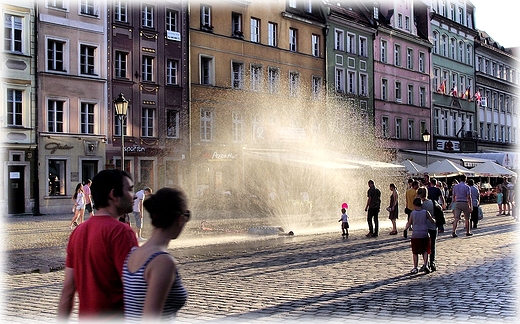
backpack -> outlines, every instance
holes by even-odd
[[[438,227],[443,225],[446,224],[446,219],[445,221],[444,213],[442,209],[442,207],[438,202],[434,201],[434,217],[436,222],[436,226]]]

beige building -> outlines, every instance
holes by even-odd
[[[92,177],[99,171],[105,168],[105,149],[107,126],[107,76],[106,46],[107,42],[106,3],[102,1],[91,2],[67,1],[59,2],[39,1],[37,22],[38,36],[38,64],[37,71],[38,93],[37,100],[38,122],[39,201],[41,213],[70,212],[71,201],[76,185]]]
[[[195,183],[193,196],[232,195],[242,190],[247,172],[244,168],[247,152],[262,150],[274,150],[308,143],[319,131],[324,104],[321,103],[325,69],[324,47],[325,37],[325,25],[321,9],[310,5],[303,7],[301,2],[278,0],[269,2],[251,1],[190,1],[190,51],[191,89],[190,118],[192,179]]]

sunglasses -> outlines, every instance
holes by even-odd
[[[190,210],[186,210],[182,215],[186,217],[187,217],[188,221],[189,220],[191,216],[191,212]]]

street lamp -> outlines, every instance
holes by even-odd
[[[422,134],[423,141],[426,143],[426,167],[428,167],[428,147],[430,140],[430,134],[426,128]]]
[[[128,103],[123,94],[124,93],[120,93],[118,97],[114,102],[117,117],[118,117],[120,121],[121,143],[121,170],[124,170],[124,132],[123,127],[124,121],[127,117]]]

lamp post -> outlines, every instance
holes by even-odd
[[[426,143],[426,167],[428,167],[428,147],[430,140],[430,134],[426,128],[422,134],[423,141]]]
[[[120,121],[121,143],[121,170],[124,170],[124,132],[123,127],[124,121],[127,117],[128,103],[123,94],[124,93],[120,93],[118,97],[114,102],[117,117],[118,117]]]

